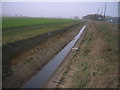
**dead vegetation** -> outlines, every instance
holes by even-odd
[[[82,44],[79,44],[80,49],[76,52],[75,57],[71,59],[68,66],[64,68],[65,70],[63,73],[59,82],[63,84],[58,84],[57,88],[117,88],[118,86],[118,36],[117,25],[114,25],[109,23],[101,22],[90,22],[89,26],[87,27],[87,31],[85,36],[81,43]]]

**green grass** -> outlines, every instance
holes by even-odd
[[[3,43],[1,44],[5,45],[9,43],[11,43],[16,42],[16,41],[25,39],[37,36],[38,35],[48,32],[50,32],[61,29],[74,24],[79,22],[80,20],[65,19],[61,19],[47,18],[26,18],[20,17],[22,18],[14,17],[4,17],[3,20],[3,27],[2,25],[3,29],[2,33],[3,37]]]
[[[78,69],[76,74],[75,72],[75,74],[72,78],[74,82],[74,86],[72,87],[76,88],[80,88],[84,87],[87,82],[88,79],[90,75],[89,67],[90,69],[90,67],[88,62],[85,61],[81,63],[78,63],[78,67],[77,65]],[[81,68],[81,64],[83,64],[82,66]]]
[[[19,17],[3,17],[2,22],[2,28],[4,29],[9,28],[13,28],[25,26],[38,25],[39,25],[43,24],[41,25],[46,24],[50,24],[53,23],[51,24],[57,23],[61,23],[70,22],[77,21],[79,20],[66,19],[62,19],[48,18],[33,18]]]

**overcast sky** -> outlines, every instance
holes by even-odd
[[[69,17],[77,16],[81,17],[88,14],[93,14],[97,13],[97,12],[99,8],[99,14],[102,14],[103,12],[104,7],[105,3],[103,2],[3,2],[2,5],[2,14],[6,14],[14,16],[15,14],[19,15],[21,14],[25,16],[40,17],[42,16],[47,17],[59,17],[59,16],[63,17],[67,18],[65,17],[71,18]],[[107,4],[106,15],[113,16],[118,16],[118,3],[116,2],[107,2]]]

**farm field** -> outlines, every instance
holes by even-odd
[[[75,21],[79,21],[77,20],[68,19],[64,19],[50,18],[39,18],[25,17],[3,17],[2,21],[3,19],[3,27],[2,25],[3,29],[9,28],[13,28],[25,26],[37,25],[44,24],[50,24],[53,23],[51,24],[56,23],[66,23]]]
[[[29,18],[23,17],[3,17],[2,22],[3,22],[2,26],[3,30],[2,32],[3,38],[3,45],[7,45],[5,44],[16,42],[16,41],[25,39],[33,37],[44,33],[53,31],[61,29],[67,27],[76,23],[80,22],[80,20],[67,19],[63,19],[47,18],[31,18],[27,17]]]

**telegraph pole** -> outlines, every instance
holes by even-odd
[[[99,9],[98,7],[97,14],[99,14]]]
[[[106,9],[106,3],[105,1],[105,5],[104,14],[104,21],[105,21]]]

